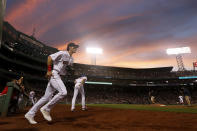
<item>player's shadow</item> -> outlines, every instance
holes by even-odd
[[[86,118],[92,115],[90,114],[86,114],[88,115],[78,115],[70,117],[59,118],[58,120],[54,120],[51,124],[60,123],[67,123],[67,124],[71,123],[72,125],[72,122],[76,121],[81,118]]]
[[[4,125],[9,124],[9,122],[0,122],[0,125]]]
[[[7,129],[3,131],[38,131],[38,129],[36,128],[16,128],[14,129]]]

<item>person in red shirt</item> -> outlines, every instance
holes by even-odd
[[[5,86],[4,90],[0,93],[0,95],[4,95],[7,94],[8,90],[8,86]]]
[[[12,113],[16,111],[18,107],[18,100],[20,93],[25,93],[25,89],[23,83],[23,77],[19,77],[21,78],[17,80],[16,79],[12,79],[14,80],[10,81],[17,85],[17,87],[19,87],[18,89],[16,88],[13,89],[13,91],[10,102],[8,110],[10,111],[7,111]],[[4,90],[0,93],[0,96],[3,95],[7,94],[8,90],[8,86],[5,86]]]
[[[19,86],[21,91],[24,92],[23,78],[22,76],[21,78],[17,80],[15,79],[12,80],[11,82],[12,82]],[[7,94],[8,90],[8,86],[5,86],[4,90],[0,93],[0,95],[2,95]]]

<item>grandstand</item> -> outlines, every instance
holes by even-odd
[[[148,92],[153,89],[157,91],[158,100],[168,104],[176,103],[176,98],[178,94],[179,87],[186,84],[188,86],[195,92],[197,72],[193,71],[176,72],[172,71],[173,67],[143,68],[145,69],[124,68],[120,67],[100,66],[75,63],[74,66],[74,71],[67,75],[64,81],[68,89],[68,101],[71,101],[72,89],[74,79],[82,75],[83,74],[87,75],[88,79],[85,90],[86,90],[87,99],[88,103],[137,103],[146,104],[150,103],[148,99]],[[20,76],[24,76],[25,80],[25,86],[30,90],[34,89],[35,91],[43,93],[46,87],[47,80],[44,76],[47,70],[46,66],[47,56],[58,51],[58,49],[47,46],[32,36],[29,36],[17,30],[11,25],[7,22],[4,22],[3,31],[3,42],[2,46],[0,50],[0,62],[1,60],[0,69],[0,91],[6,82],[12,79]],[[168,96],[164,98],[165,94],[168,94]]]

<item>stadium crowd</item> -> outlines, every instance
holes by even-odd
[[[153,104],[151,101],[151,97],[149,94],[150,90],[154,90],[155,104],[164,104],[168,105],[173,104],[180,104],[179,101],[179,97],[181,88],[177,87],[137,87],[139,89],[136,89],[136,87],[129,87],[130,86],[125,87],[104,85],[89,85],[85,84],[86,103],[93,104],[143,104]],[[66,84],[68,93],[65,99],[61,101],[68,103],[66,104],[71,104],[72,97],[73,93],[73,88],[71,85],[67,85]],[[197,91],[194,87],[190,87],[188,88],[191,93],[191,104],[195,104],[197,101],[197,96],[196,98]],[[184,100],[184,104],[187,105],[187,103],[185,99]],[[80,100],[77,100],[77,103],[80,103]],[[182,94],[183,96],[184,98],[184,94]],[[80,97],[82,96],[77,96]]]

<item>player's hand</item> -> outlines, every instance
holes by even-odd
[[[25,91],[25,87],[22,85],[20,86],[23,92]]]
[[[46,78],[50,79],[52,75],[52,71],[47,71],[47,72],[46,76],[45,74]]]

